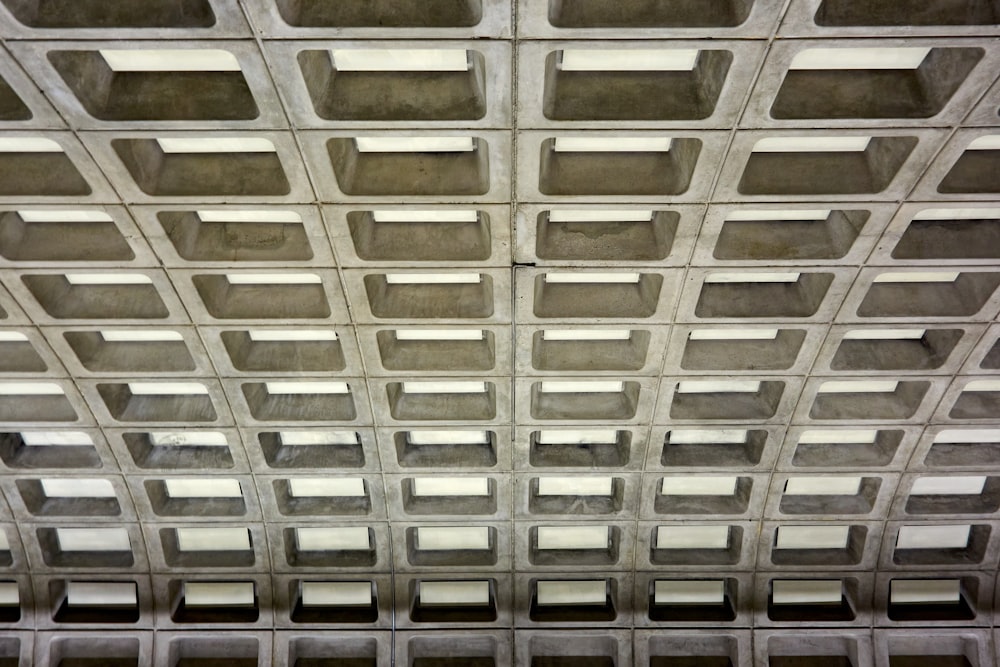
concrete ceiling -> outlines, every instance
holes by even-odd
[[[28,665],[359,665],[882,666],[992,665],[1000,527],[1000,83],[1000,2],[990,1],[711,0],[0,0],[0,663]]]

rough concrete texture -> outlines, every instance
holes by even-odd
[[[0,665],[591,667],[991,667],[1000,633],[1000,177],[1000,4],[994,0],[423,0],[0,0]]]

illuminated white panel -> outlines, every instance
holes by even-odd
[[[689,340],[774,340],[779,333],[779,329],[696,329],[689,332]]]
[[[483,340],[485,336],[485,331],[477,329],[396,329],[395,334],[396,340]]]
[[[304,607],[371,606],[373,598],[371,581],[345,582],[313,582],[302,582],[300,586],[301,596],[301,602]]]
[[[36,382],[4,382],[0,384],[0,395],[63,395],[64,391],[60,385],[54,383]]]
[[[913,216],[912,220],[941,220],[964,219],[1000,219],[1000,208],[946,208],[924,209]]]
[[[77,607],[109,606],[124,607],[134,606],[138,604],[138,598],[137,585],[132,582],[115,582],[111,581],[87,582],[69,581],[66,585],[66,602],[68,606]]]
[[[539,477],[537,496],[611,496],[613,492],[614,477],[575,476],[577,477]]]
[[[1000,380],[975,380],[967,383],[962,390],[964,392],[1000,392]]]
[[[9,539],[6,532],[2,529],[0,529],[0,551],[10,551],[10,544]]]
[[[973,140],[968,146],[966,150],[1000,150],[1000,135],[984,135]]]
[[[676,393],[682,394],[709,393],[757,393],[760,389],[760,382],[751,380],[714,380],[712,381],[685,381],[679,382],[676,389]]]
[[[927,331],[924,329],[858,329],[846,332],[843,337],[844,340],[918,340],[922,338]]]
[[[654,604],[659,605],[722,605],[725,600],[725,580],[655,580],[654,585]]]
[[[878,430],[807,430],[802,432],[798,440],[798,444],[872,444],[876,442],[878,435]]]
[[[477,284],[482,282],[482,275],[478,273],[466,273],[451,272],[447,273],[393,273],[385,274],[384,278],[387,284]]]
[[[229,284],[321,284],[322,280],[319,275],[311,273],[239,273],[237,274],[226,274],[226,279]]]
[[[812,496],[825,495],[857,495],[860,491],[862,477],[828,476],[798,476],[790,478],[786,481],[784,495],[808,495]]]
[[[571,136],[554,138],[553,148],[554,152],[668,152],[671,147],[672,139],[667,137],[629,137],[625,136],[611,137],[596,137]]]
[[[887,272],[879,274],[873,279],[873,283],[935,283],[954,282],[960,276],[960,272],[956,271],[916,271],[912,272]]]
[[[890,583],[890,604],[958,604],[961,599],[961,579],[893,579]]]
[[[537,550],[582,550],[597,549],[604,550],[608,548],[611,537],[610,527],[605,525],[586,525],[582,524],[575,526],[537,526],[536,545]]]
[[[69,273],[64,276],[67,283],[74,285],[120,285],[143,284],[152,284],[152,278],[144,274],[136,273],[87,273],[83,274],[75,273]]]
[[[880,381],[853,380],[849,381],[830,381],[822,383],[817,390],[818,393],[891,393],[896,391],[898,385],[898,381]]]
[[[8,136],[6,137],[0,137],[0,153],[62,152],[64,152],[62,147],[56,141],[42,137],[18,136]]]
[[[28,338],[25,334],[15,331],[0,331],[0,342],[27,342]]]
[[[619,381],[544,381],[539,383],[539,391],[542,393],[620,393],[624,391],[624,383]]]
[[[543,275],[546,283],[595,284],[621,284],[638,283],[641,277],[641,273],[635,272],[548,272]]]
[[[849,544],[850,526],[820,526],[778,526],[775,549],[846,549]]]
[[[20,603],[19,587],[17,582],[0,582],[0,607],[18,607]]]
[[[402,393],[417,394],[481,394],[487,392],[487,385],[483,382],[451,381],[430,381],[426,382],[402,382]]]
[[[457,497],[470,496],[489,496],[489,478],[485,477],[420,477],[412,479],[412,492],[414,496],[432,497],[449,496]]]
[[[278,381],[274,382],[265,382],[265,387],[268,394],[275,395],[306,394],[310,395],[321,394],[349,394],[350,390],[347,382],[293,381]]]
[[[905,47],[903,48],[817,48],[800,51],[793,59],[789,69],[794,70],[869,70],[892,69],[917,69],[930,52],[930,47]]]
[[[288,224],[302,223],[302,218],[297,212],[280,210],[243,210],[217,209],[215,210],[200,210],[195,213],[202,222],[222,222]]]
[[[214,478],[207,478],[165,479],[164,483],[167,495],[172,498],[242,498],[242,489],[238,479]]]
[[[768,152],[860,152],[867,150],[871,137],[865,136],[792,136],[790,137],[766,137],[757,141],[752,150],[757,153]]]
[[[469,67],[467,52],[463,49],[335,49],[331,51],[335,68],[340,71],[467,71]]]
[[[246,528],[238,527],[212,527],[208,528],[175,528],[178,550],[183,551],[245,551],[251,549],[250,534]]]
[[[227,447],[228,443],[225,433],[213,431],[193,431],[189,432],[152,432],[148,435],[153,446],[192,446],[197,447],[212,446]]]
[[[559,605],[605,605],[607,600],[607,580],[600,580],[564,581],[537,581],[536,598],[538,606]]]
[[[281,443],[286,446],[339,445],[351,446],[359,444],[359,437],[357,433],[352,431],[281,431],[278,435]]]
[[[420,581],[418,593],[421,606],[485,606],[489,604],[490,588],[490,581]]]
[[[107,342],[148,342],[171,341],[183,341],[183,336],[180,332],[167,330],[139,330],[132,329],[128,330],[102,330],[99,332],[103,340]]]
[[[961,444],[970,443],[1000,443],[1000,430],[992,429],[969,429],[965,430],[951,429],[947,429],[939,432],[934,439],[934,443],[957,443]]]
[[[690,71],[695,67],[699,51],[696,49],[565,49],[561,53],[560,68],[565,71]]]
[[[293,477],[288,480],[289,495],[294,498],[301,497],[362,497],[367,495],[365,489],[364,479],[359,477],[337,477],[309,478]]]
[[[183,588],[184,606],[189,607],[252,607],[255,603],[255,588],[253,582],[184,582]]]
[[[490,539],[489,528],[485,526],[474,526],[434,527],[424,526],[416,528],[416,538],[415,543],[417,550],[490,550]]]
[[[487,431],[443,430],[407,431],[407,442],[414,445],[453,445],[490,444],[490,435]]]
[[[256,342],[315,341],[334,341],[338,340],[337,333],[332,330],[318,330],[288,329],[286,330],[248,330],[249,339]]]
[[[713,496],[730,496],[735,494],[738,480],[737,476],[694,476],[689,475],[681,477],[664,477],[661,481],[661,495],[673,496],[708,495]]]
[[[776,605],[788,604],[793,605],[816,604],[840,604],[843,596],[843,584],[841,580],[772,580],[772,602]]]
[[[130,382],[128,385],[130,393],[134,396],[141,395],[207,395],[209,392],[207,387],[201,383],[193,382]]]
[[[56,528],[56,536],[61,552],[112,552],[131,551],[131,544],[127,530],[123,528]]]
[[[115,498],[114,488],[111,482],[105,479],[79,478],[50,478],[40,480],[40,485],[45,496],[52,498],[60,497],[65,498]]]
[[[301,551],[369,551],[371,547],[369,528],[365,526],[352,526],[348,527],[295,528],[296,547]]]
[[[659,526],[656,533],[655,544],[655,549],[728,549],[730,540],[730,527],[726,525],[671,525],[669,526]]]
[[[629,209],[584,209],[580,210],[572,209],[557,209],[548,211],[548,221],[557,223],[570,222],[650,222],[653,217],[653,210]]]
[[[261,137],[161,137],[156,139],[163,153],[189,154],[212,153],[245,153],[276,152],[274,144],[268,139]]]
[[[567,429],[565,430],[541,430],[537,432],[536,442],[541,445],[554,444],[588,444],[592,443],[603,444],[612,444],[618,442],[618,430],[579,430]]]
[[[747,441],[748,431],[744,430],[726,429],[719,430],[676,430],[670,431],[669,438],[671,444],[743,444]]]
[[[800,272],[741,272],[737,273],[712,273],[706,276],[704,283],[709,284],[732,283],[793,283],[798,281],[800,277]]]
[[[89,210],[20,210],[16,212],[23,221],[33,223],[56,222],[113,222],[112,217],[103,211]]]
[[[726,222],[751,221],[801,221],[810,220],[823,221],[827,219],[831,213],[831,209],[806,209],[800,210],[788,209],[786,210],[734,210],[726,215]]]
[[[441,210],[422,210],[401,209],[397,210],[375,210],[371,212],[374,222],[478,222],[480,213],[476,210],[453,209]]]
[[[575,341],[614,340],[629,340],[631,336],[631,331],[627,329],[619,330],[595,329],[548,329],[542,331],[542,339],[554,341]]]
[[[896,545],[896,549],[962,549],[968,546],[972,526],[966,524],[956,525],[905,525],[900,527]]]
[[[23,443],[28,446],[91,446],[94,444],[92,439],[89,434],[83,432],[73,431],[29,431],[20,433]]]
[[[414,137],[355,137],[358,152],[398,153],[409,152],[431,152],[435,153],[450,152],[470,152],[475,150],[474,138],[469,136],[442,136]]]
[[[240,71],[240,65],[235,55],[228,51],[216,49],[102,49],[98,51],[111,70],[116,72],[165,71]]]
[[[911,488],[910,495],[979,495],[983,493],[987,479],[987,476],[928,476],[916,479]]]

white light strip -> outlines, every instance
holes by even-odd
[[[682,381],[677,384],[676,393],[681,394],[724,393],[759,393],[761,382],[750,380],[716,380],[714,381]]]
[[[1000,443],[1000,430],[994,429],[968,429],[964,430],[952,429],[947,429],[939,432],[934,438],[933,442],[936,444],[958,444],[981,443]]]
[[[689,71],[694,69],[700,52],[696,49],[565,49],[561,51],[560,69],[564,71]]]
[[[913,483],[910,492],[910,496],[929,495],[982,495],[987,481],[987,476],[929,476],[917,478]]]
[[[640,282],[641,274],[637,272],[604,272],[600,273],[590,272],[571,273],[567,272],[548,272],[544,274],[545,283],[600,284],[625,284],[629,283],[636,284]]]
[[[794,136],[790,137],[768,137],[757,140],[751,152],[760,153],[815,153],[838,152],[864,152],[868,147],[871,137],[866,136]]]
[[[682,477],[665,477],[661,479],[660,490],[661,495],[668,496],[731,496],[736,493],[738,478],[734,476],[686,476]]]
[[[383,275],[387,284],[477,284],[482,282],[482,274],[476,273],[391,273]]]
[[[485,606],[489,604],[490,590],[490,584],[489,580],[481,581],[418,581],[419,606]]]
[[[670,444],[743,444],[747,442],[749,432],[745,430],[727,429],[718,430],[670,430],[669,438]]]
[[[93,446],[94,442],[88,433],[73,431],[30,431],[26,432],[22,431],[20,434],[25,445],[30,446]]]
[[[932,271],[920,271],[916,272],[888,272],[879,274],[873,279],[873,283],[938,283],[953,282],[958,279],[961,273],[957,271],[952,272]]]
[[[917,69],[931,51],[931,47],[906,47],[902,48],[817,48],[804,50],[795,55],[790,65],[789,70],[875,70],[898,69],[908,70]]]
[[[183,336],[180,332],[168,330],[155,330],[102,330],[99,332],[102,339],[106,342],[150,342],[183,341]]]
[[[617,153],[636,152],[667,152],[671,149],[672,139],[663,137],[628,137],[624,136],[612,137],[598,137],[571,136],[555,138],[553,144],[553,152],[613,152]]]
[[[108,479],[82,478],[48,478],[39,480],[43,494],[49,498],[116,498],[114,487]]]
[[[346,527],[303,527],[295,528],[295,541],[298,551],[368,551],[372,549],[370,532],[368,526],[350,526]]]
[[[567,429],[565,430],[541,430],[537,432],[536,441],[538,445],[583,444],[616,444],[618,440],[618,430],[577,430]]]
[[[412,495],[419,497],[457,497],[490,496],[489,478],[485,477],[419,477],[412,479]]]
[[[263,284],[267,285],[278,284],[319,284],[323,282],[319,275],[312,273],[240,273],[238,274],[225,274],[227,281],[231,284]]]
[[[805,430],[799,437],[798,444],[872,444],[876,442],[878,435],[878,430]]]
[[[205,385],[195,382],[128,382],[129,391],[133,396],[140,395],[209,395],[209,390]]]
[[[973,140],[965,150],[1000,150],[1000,134],[995,134],[993,135],[984,135]]]
[[[418,430],[407,432],[406,439],[409,444],[416,445],[485,445],[490,443],[490,434],[486,431],[444,430]]]
[[[51,139],[40,137],[21,136],[17,137],[11,136],[0,137],[0,153],[60,153],[64,152],[60,144]]]
[[[457,340],[465,341],[482,340],[485,338],[485,331],[477,329],[397,329],[394,333],[397,340],[422,341],[434,341]]]
[[[655,580],[653,600],[655,605],[720,605],[725,603],[725,580]]]
[[[852,496],[860,493],[862,478],[851,476],[847,477],[827,475],[828,476],[801,476],[791,477],[786,480],[784,495],[789,496],[803,495],[808,496],[826,496],[841,495]]]
[[[547,606],[556,605],[560,606],[579,605],[604,605],[607,601],[607,581],[601,580],[565,581],[564,580],[540,581],[536,582],[536,601],[538,606]]]
[[[360,443],[358,433],[351,431],[282,431],[277,434],[282,446],[326,446],[330,445],[341,446],[356,446]]]
[[[454,210],[450,209],[442,210],[419,210],[402,209],[398,210],[375,210],[371,212],[374,222],[461,222],[474,223],[479,221],[479,212],[475,210]]]
[[[843,580],[836,580],[772,580],[772,603],[776,605],[836,604],[841,604],[843,596]]]
[[[611,527],[604,525],[589,525],[582,524],[574,526],[538,526],[536,534],[536,549],[541,550],[590,550],[595,549],[606,550],[611,540]]]
[[[689,332],[689,340],[775,340],[779,332],[779,329],[695,329]]]
[[[24,334],[16,331],[0,331],[0,342],[26,342],[30,339]]]
[[[971,525],[965,524],[955,525],[904,525],[900,527],[896,544],[896,549],[962,549],[967,548],[971,533]]]
[[[112,217],[103,211],[83,210],[19,210],[16,214],[25,222],[34,223],[57,222],[113,222]]]
[[[483,526],[424,526],[415,528],[415,546],[417,550],[490,550],[490,536],[489,527]]]
[[[247,332],[251,341],[258,342],[281,342],[304,341],[334,341],[338,340],[338,336],[336,332],[332,330],[319,330],[287,329],[285,330],[250,330]]]
[[[542,331],[542,339],[552,341],[587,341],[610,340],[630,340],[632,332],[628,329],[618,330],[596,329],[547,329]]]
[[[275,153],[276,149],[273,143],[265,138],[257,137],[161,137],[156,139],[161,151],[168,154],[237,153]]]
[[[540,477],[537,481],[537,496],[600,496],[609,497],[613,495],[614,477],[606,477],[575,476],[577,477]]]
[[[618,381],[543,381],[537,384],[541,393],[620,393],[624,392],[624,382]]]
[[[116,582],[110,581],[86,582],[68,581],[66,585],[66,604],[71,607],[95,607],[102,606],[133,607],[138,604],[137,585],[133,582]]]
[[[152,280],[150,276],[144,274],[130,273],[89,273],[83,274],[69,273],[64,275],[66,282],[72,285],[121,285],[144,284],[152,284]]]
[[[228,51],[216,49],[100,49],[99,52],[111,70],[116,72],[221,71],[240,71],[239,62],[235,55]]]
[[[253,582],[184,582],[183,589],[184,607],[252,607],[255,603],[255,587]]]
[[[650,210],[630,209],[618,209],[614,210],[604,209],[587,209],[581,210],[565,209],[548,210],[548,221],[554,223],[577,222],[650,222],[653,218],[654,213]]]
[[[302,224],[302,217],[294,211],[274,210],[239,210],[221,209],[219,210],[200,210],[195,213],[202,222],[264,223],[279,224]]]
[[[912,220],[941,220],[964,219],[1000,219],[1000,208],[939,208],[935,209],[923,209],[913,216]]]
[[[976,380],[969,382],[962,388],[962,392],[1000,392],[1000,380]]]
[[[224,527],[215,526],[206,528],[179,527],[175,529],[178,551],[246,551],[251,549],[250,535],[248,529],[241,527]]]
[[[926,334],[926,329],[857,329],[846,332],[843,337],[843,340],[919,340]]]
[[[419,382],[405,381],[401,383],[403,394],[483,394],[488,392],[487,384],[483,382],[449,381],[437,381]]]
[[[961,579],[891,579],[890,584],[890,604],[958,604],[961,600]]]
[[[730,540],[730,527],[726,525],[672,525],[657,527],[655,542],[655,549],[728,549]]]
[[[891,393],[896,391],[899,382],[893,380],[885,381],[849,380],[851,381],[833,381],[823,382],[817,390],[817,393]]]
[[[64,389],[59,385],[54,383],[38,382],[4,382],[0,384],[0,395],[64,395]]]
[[[474,138],[470,136],[431,136],[427,137],[356,137],[355,140],[358,152],[366,153],[412,153],[416,152],[435,153],[445,153],[468,152],[474,151],[476,147]]]
[[[346,382],[326,381],[277,381],[273,382],[265,382],[265,389],[269,395],[298,395],[307,394],[311,395],[322,394],[350,394],[350,388]]]
[[[66,552],[118,552],[131,551],[131,544],[127,530],[123,528],[56,528],[56,536],[60,551]]]
[[[806,209],[802,210],[786,209],[784,210],[735,210],[728,213],[724,219],[728,222],[753,221],[824,221],[831,215],[831,210]]]
[[[314,478],[293,477],[288,480],[289,496],[293,498],[305,497],[314,498],[319,497],[330,498],[363,497],[367,495],[363,478],[357,477],[336,477]]]
[[[214,431],[186,431],[182,432],[152,432],[148,434],[151,442],[154,446],[205,447],[228,447],[228,442],[225,433]]]
[[[469,69],[469,58],[466,50],[462,49],[333,49],[331,53],[336,71],[387,71],[464,72]]]
[[[368,581],[348,582],[325,582],[305,581],[300,584],[300,599],[303,607],[366,607],[371,606],[373,598],[372,584]]]
[[[171,498],[185,499],[196,498],[202,499],[209,498],[243,498],[243,493],[238,479],[213,478],[187,478],[183,479],[173,478],[164,480],[166,494]]]
[[[722,283],[793,283],[798,281],[801,274],[798,272],[746,272],[742,273],[712,273],[707,275],[704,280],[705,284]]]

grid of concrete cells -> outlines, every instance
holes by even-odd
[[[983,0],[0,0],[0,664],[25,666],[574,667],[991,667],[1000,628],[1000,82],[1000,1]]]

